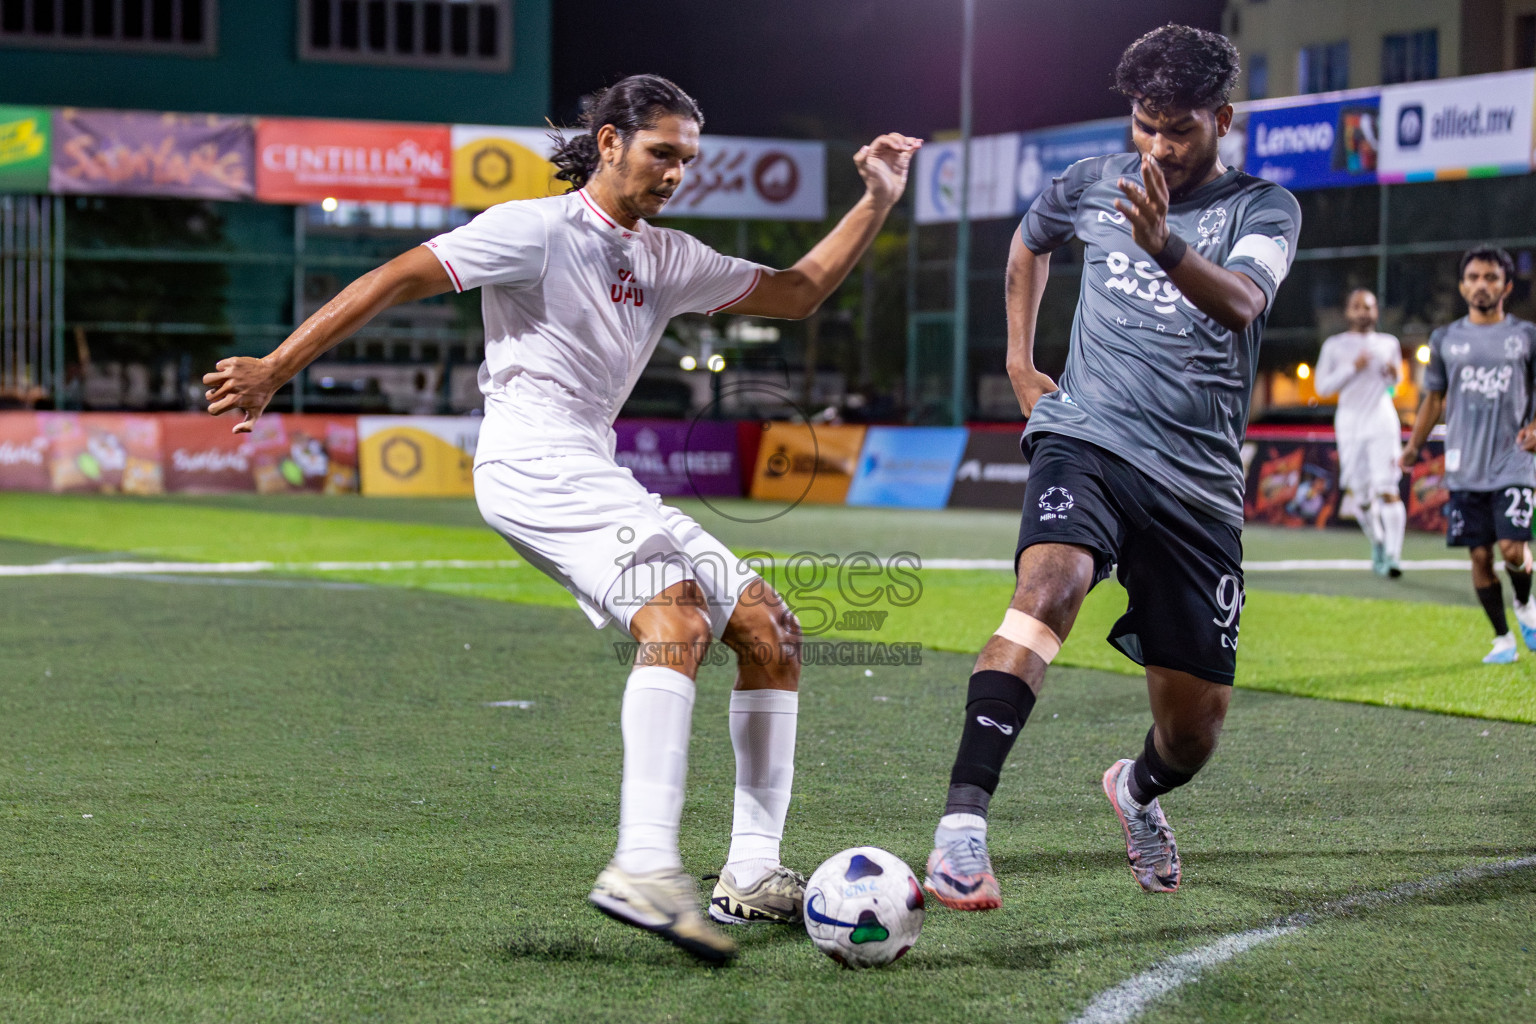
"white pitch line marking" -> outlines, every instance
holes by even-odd
[[[1313,910],[1290,915],[1269,926],[1229,935],[1165,962],[1099,994],[1071,1024],[1129,1024],[1152,1003],[1197,978],[1202,971],[1233,959],[1254,947],[1294,933],[1319,920],[1447,888],[1467,882],[1508,874],[1536,866],[1536,856],[1472,866],[1450,873],[1326,903]]]

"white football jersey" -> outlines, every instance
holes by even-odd
[[[1314,381],[1317,393],[1325,397],[1337,393],[1336,429],[1350,433],[1362,431],[1398,432],[1401,428],[1389,389],[1401,384],[1402,355],[1398,339],[1385,333],[1348,331],[1328,338],[1323,344],[1318,361]],[[1357,370],[1354,364],[1363,352],[1369,357],[1365,368]]]
[[[424,243],[443,265],[458,292],[481,287],[486,353],[478,378],[487,406],[475,462],[612,449],[612,423],[641,374],[671,318],[684,312],[713,313],[741,301],[755,288],[763,267],[717,252],[686,233],[639,222],[633,230],[618,225],[580,190],[556,197],[510,201],[488,209],[467,224]]]

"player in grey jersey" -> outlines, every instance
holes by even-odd
[[[982,911],[1001,904],[986,844],[987,812],[1001,769],[1088,591],[1115,566],[1131,600],[1109,641],[1145,668],[1154,721],[1139,758],[1118,760],[1103,776],[1104,789],[1121,823],[1134,876],[1148,891],[1173,891],[1181,879],[1177,850],[1157,797],[1189,781],[1213,753],[1230,698],[1243,595],[1241,545],[1243,478],[1240,454],[1262,328],[1277,288],[1288,272],[1300,223],[1299,205],[1283,188],[1222,166],[1217,149],[1234,116],[1228,97],[1239,70],[1239,55],[1227,39],[1211,32],[1170,24],[1130,45],[1116,71],[1116,86],[1131,102],[1134,152],[1075,163],[1031,206],[1012,244],[1007,272],[1008,372],[1029,423],[1023,441],[1032,466],[1016,553],[1017,588],[1002,625],[982,650],[969,685],[960,745],[927,873],[927,887],[945,906]],[[1081,290],[1066,368],[1059,384],[1034,368],[1033,339],[1051,252],[1075,236],[1085,244]]]
[[[1530,453],[1536,449],[1536,422],[1532,422],[1536,383],[1536,325],[1504,313],[1504,304],[1513,287],[1513,261],[1505,250],[1483,247],[1468,251],[1461,258],[1459,289],[1468,306],[1468,316],[1435,330],[1430,339],[1430,361],[1425,375],[1423,396],[1411,436],[1402,454],[1401,467],[1411,469],[1442,412],[1446,413],[1445,480],[1451,495],[1447,505],[1447,544],[1469,549],[1474,588],[1495,632],[1492,649],[1482,660],[1493,665],[1516,661],[1517,645],[1509,630],[1492,552],[1496,543],[1514,592],[1514,612],[1528,649],[1536,650],[1536,603],[1532,603],[1531,531],[1536,468]]]

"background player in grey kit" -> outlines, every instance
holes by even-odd
[[[1447,510],[1447,544],[1469,548],[1474,587],[1496,634],[1485,664],[1515,662],[1518,648],[1507,624],[1501,587],[1493,563],[1493,546],[1497,544],[1514,592],[1516,617],[1528,648],[1536,651],[1536,605],[1531,602],[1532,574],[1529,548],[1536,470],[1530,451],[1536,450],[1536,423],[1531,422],[1536,379],[1536,325],[1505,314],[1503,305],[1513,286],[1513,260],[1503,249],[1475,248],[1461,258],[1459,289],[1469,308],[1467,316],[1435,331],[1430,337],[1430,360],[1424,379],[1424,393],[1410,439],[1403,451],[1401,465],[1407,471],[1418,459],[1424,443],[1443,411],[1446,419],[1445,478],[1450,494]]]
[[[1016,554],[1017,588],[1000,628],[984,647],[970,680],[962,736],[925,883],[941,902],[961,910],[987,910],[1001,905],[986,845],[987,812],[1004,761],[1089,590],[1115,565],[1131,601],[1109,640],[1145,668],[1154,721],[1139,758],[1118,760],[1104,775],[1103,786],[1121,823],[1134,876],[1148,891],[1172,891],[1181,881],[1178,854],[1157,797],[1191,780],[1215,748],[1230,696],[1243,595],[1241,549],[1243,477],[1240,453],[1263,323],[1295,248],[1301,212],[1284,188],[1222,166],[1217,148],[1234,115],[1228,97],[1239,70],[1239,55],[1226,37],[1172,24],[1140,38],[1124,52],[1116,72],[1116,87],[1131,100],[1135,153],[1095,158],[1076,163],[1034,202],[1012,243],[1007,273],[1008,373],[1028,422],[1024,442],[1032,463]],[[1051,252],[1075,236],[1085,244],[1081,291],[1061,386],[1033,366],[1033,337]]]

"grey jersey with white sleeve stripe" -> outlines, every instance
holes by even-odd
[[[1085,246],[1080,298],[1071,332],[1071,346],[1059,389],[1036,403],[1025,434],[1048,432],[1082,439],[1119,455],[1168,488],[1187,505],[1207,515],[1242,526],[1244,482],[1239,445],[1245,432],[1261,334],[1277,288],[1290,269],[1301,219],[1297,201],[1281,186],[1231,169],[1170,205],[1167,225],[1205,259],[1249,277],[1264,293],[1265,309],[1246,329],[1233,333],[1197,309],[1135,243],[1129,222],[1114,208],[1119,177],[1141,184],[1140,157],[1134,153],[1092,158],[1076,163],[1035,200],[1020,226],[1020,239],[1033,253],[1047,253],[1077,236]]]
[[[1424,379],[1425,390],[1445,394],[1445,464],[1447,488],[1454,490],[1489,491],[1511,486],[1536,487],[1536,465],[1531,454],[1520,449],[1516,439],[1520,428],[1531,420],[1536,368],[1536,325],[1509,315],[1498,323],[1478,326],[1465,317],[1436,330],[1429,340],[1430,360]]]

